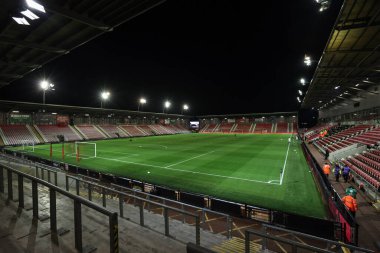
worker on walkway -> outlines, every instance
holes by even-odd
[[[355,217],[356,212],[358,209],[357,203],[355,198],[354,197],[350,195],[347,195],[342,198],[343,205],[344,204],[345,205],[353,217]]]
[[[346,164],[343,169],[343,177],[346,184],[349,178],[350,169]]]
[[[331,170],[330,164],[327,162],[326,161],[323,167],[323,171],[324,175],[328,178],[330,173],[330,168]]]
[[[339,182],[339,178],[341,173],[341,168],[339,164],[337,163],[336,162],[334,169],[333,174],[334,172],[336,182]]]

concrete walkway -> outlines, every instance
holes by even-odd
[[[37,252],[77,252],[75,248],[73,201],[57,193],[57,217],[58,229],[63,229],[69,231],[61,235],[54,235],[50,234],[49,207],[49,193],[47,188],[39,186],[39,220],[33,221],[32,216],[31,183],[24,182],[25,209],[18,209],[18,202],[6,200],[7,194],[0,194],[0,236],[0,253]],[[195,242],[195,226],[184,223],[178,220],[169,218],[170,237],[164,236],[164,220],[162,215],[144,210],[144,216],[145,226],[139,226],[139,208],[132,205],[124,204],[124,218],[119,217],[119,238],[120,252],[134,252],[138,253],[149,252],[177,252],[186,252],[186,242]],[[87,253],[96,247],[96,252],[109,252],[109,237],[108,218],[89,208],[82,206],[83,245]],[[201,229],[201,246],[211,248],[228,240],[225,236],[208,232]],[[107,199],[107,210],[118,211],[119,203],[117,199]],[[17,197],[17,176],[13,177],[13,197]],[[58,185],[63,188],[65,181],[63,175],[58,175]],[[20,170],[31,173],[33,169],[23,166]],[[71,187],[70,192],[75,193],[74,183]],[[101,199],[93,199],[97,203],[101,203]],[[80,194],[84,194],[86,189],[82,189]],[[7,183],[5,179],[5,190],[7,190]]]
[[[380,242],[380,213],[376,212],[376,211],[372,204],[363,192],[357,188],[357,186],[353,183],[345,183],[341,177],[340,182],[336,182],[334,176],[330,175],[329,181],[341,198],[345,195],[345,189],[349,186],[354,186],[358,191],[357,197],[357,201],[359,209],[356,215],[356,219],[359,226],[359,246],[362,247],[374,250],[380,250],[377,245],[378,242]],[[325,161],[323,155],[311,144],[307,144],[310,151],[320,166],[322,167]]]

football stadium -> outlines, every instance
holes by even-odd
[[[380,2],[376,0],[317,0],[304,3],[277,3],[266,8],[253,23],[249,21],[256,9],[238,1],[174,1],[156,0],[50,1],[18,0],[0,2],[0,218],[0,252],[186,252],[190,253],[221,252],[359,252],[372,253],[380,250],[380,51]],[[296,12],[295,7],[303,10],[299,17],[289,18],[290,25],[274,35],[266,30]],[[274,58],[282,62],[271,67],[271,75],[264,75]],[[253,81],[268,82],[263,86],[244,87]],[[256,29],[261,38],[246,33],[246,28]],[[266,55],[277,46],[283,55]],[[252,53],[258,60],[254,63],[245,60]],[[315,52],[297,52],[311,46]],[[230,61],[226,68],[222,62]]]

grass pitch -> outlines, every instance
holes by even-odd
[[[238,135],[224,134],[185,134],[181,135],[157,136],[128,139],[119,139],[96,141],[97,152],[96,157],[92,157],[94,145],[85,145],[80,147],[83,157],[78,163],[76,159],[73,144],[66,146],[65,162],[96,171],[127,177],[184,191],[204,194],[231,201],[242,203],[309,216],[325,218],[325,209],[302,152],[300,144],[293,140],[290,144],[287,139],[292,135],[284,134],[267,134],[263,135],[251,134]],[[35,145],[34,155],[49,159],[49,145]],[[53,160],[62,161],[61,144],[53,144]]]

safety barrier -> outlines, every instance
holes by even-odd
[[[165,232],[164,231],[165,236],[170,236],[169,225],[169,211],[175,212],[180,214],[186,216],[194,218],[195,222],[195,239],[196,245],[200,245],[200,220],[199,215],[177,208],[156,202],[146,198],[137,196],[136,191],[133,191],[133,194],[123,192],[95,183],[89,182],[85,180],[66,174],[66,190],[69,191],[70,187],[69,179],[74,180],[75,184],[76,195],[80,196],[80,183],[86,184],[88,188],[88,199],[92,202],[92,197],[93,189],[97,188],[101,190],[102,202],[103,207],[107,207],[107,201],[106,194],[113,194],[118,196],[119,202],[119,213],[120,217],[124,217],[124,208],[125,198],[132,198],[135,205],[139,207],[139,223],[141,226],[145,226],[144,211],[144,205],[153,205],[158,206],[163,209],[164,222]]]
[[[118,215],[116,212],[112,212],[89,201],[79,196],[70,193],[54,185],[43,180],[19,171],[8,166],[0,164],[0,192],[5,194],[4,183],[4,171],[7,171],[7,200],[13,200],[13,174],[17,175],[18,187],[18,200],[19,208],[24,208],[24,179],[30,180],[32,185],[32,194],[33,216],[34,219],[38,219],[39,215],[38,202],[39,201],[38,194],[38,185],[46,186],[49,190],[50,214],[50,228],[53,233],[57,235],[57,212],[56,193],[61,194],[73,200],[74,202],[74,216],[75,238],[75,248],[81,252],[83,251],[82,236],[82,223],[81,206],[84,205],[109,217],[109,236],[110,240],[109,244],[110,252],[115,253],[119,252],[118,227]]]
[[[326,253],[331,252],[330,249],[333,248],[344,248],[348,249],[352,252],[356,252],[373,253],[374,251],[367,249],[362,248],[336,241],[326,239],[282,228],[276,227],[269,225],[263,225],[263,230],[259,231],[250,229],[245,230],[245,253],[250,253],[250,241],[251,235],[255,235],[262,239],[261,250],[265,252],[270,251],[274,251],[268,246],[270,245],[269,240],[273,241],[281,248],[287,252],[290,250],[284,249],[289,246],[292,253],[299,252],[301,249],[313,252]],[[275,234],[275,232],[282,232],[288,235],[292,239],[281,237]],[[309,241],[307,242],[313,241],[315,245],[311,245],[311,243],[305,243],[302,239]]]

